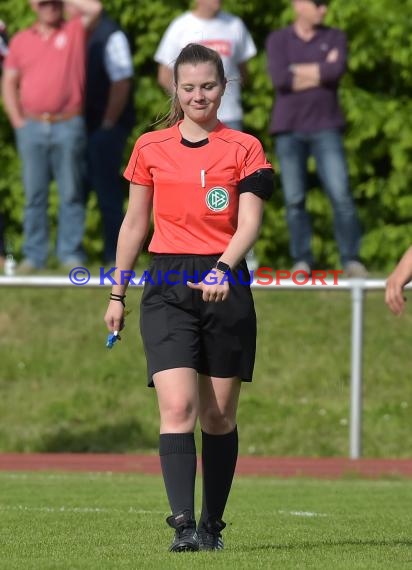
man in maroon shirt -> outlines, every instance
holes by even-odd
[[[348,277],[367,277],[367,270],[359,260],[361,232],[354,204],[349,187],[347,167],[342,138],[344,119],[338,100],[339,81],[346,69],[346,37],[342,31],[322,25],[327,9],[327,0],[293,0],[295,19],[292,25],[273,32],[267,37],[266,47],[269,73],[276,91],[276,99],[273,109],[270,131],[276,138],[276,152],[280,165],[282,186],[285,199],[290,237],[290,250],[294,263],[294,270],[301,269],[310,272],[315,263],[311,247],[312,230],[309,216],[305,206],[307,189],[307,160],[310,155],[314,155],[318,176],[333,206],[335,236],[339,251],[342,265]]]
[[[85,144],[86,140],[83,113],[85,79],[85,53],[86,31],[94,24],[102,9],[99,0],[32,0],[30,4],[38,17],[31,27],[17,33],[11,40],[3,71],[2,90],[5,109],[15,131],[19,153],[22,161],[25,198],[23,261],[17,270],[21,273],[30,273],[46,266],[49,251],[48,242],[48,218],[47,213],[49,184],[52,178],[56,179],[59,195],[59,219],[56,251],[59,261],[65,266],[73,266],[84,261],[82,242],[84,230],[85,210],[83,195],[83,179]],[[64,17],[65,7],[71,5],[78,9],[81,15],[67,20]]]

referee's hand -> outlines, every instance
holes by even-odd
[[[224,274],[215,270],[211,270],[205,278],[199,283],[194,283],[187,280],[187,286],[192,289],[201,291],[203,301],[208,302],[221,302],[227,299],[230,292],[229,284],[227,279],[224,279]]]
[[[125,310],[121,302],[111,300],[109,303],[108,308],[105,315],[104,320],[109,331],[113,332],[122,330],[124,328],[124,324]]]

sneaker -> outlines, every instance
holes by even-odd
[[[188,509],[174,515],[169,516],[166,520],[167,524],[175,530],[175,537],[169,549],[170,552],[199,551],[199,545],[198,536],[196,530],[196,522]]]
[[[361,262],[355,260],[353,261],[349,261],[345,266],[345,272],[348,278],[367,278],[368,276],[368,272],[366,268]]]
[[[293,274],[297,272],[304,272],[308,274],[309,276],[311,273],[311,268],[309,264],[305,261],[297,261],[293,266],[291,270],[292,275]]]
[[[207,522],[203,522],[198,528],[199,551],[200,550],[204,551],[209,550],[224,550],[224,545],[222,537],[221,532],[227,525],[221,520],[212,521],[208,520]]]
[[[61,263],[61,268],[64,270],[70,270],[74,268],[79,267],[83,268],[85,265],[85,260],[78,258],[70,258]]]

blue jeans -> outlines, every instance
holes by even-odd
[[[334,233],[343,266],[350,261],[359,259],[361,231],[353,199],[350,192],[347,168],[341,133],[337,130],[323,130],[315,133],[302,133],[296,132],[284,134],[277,136],[275,151],[279,161],[282,186],[285,200],[290,238],[290,253],[294,261],[305,261],[313,268],[314,260],[311,248],[312,229],[309,215],[305,208],[307,188],[307,161],[310,154],[315,158],[317,173],[323,188],[330,199],[334,215]]]
[[[109,129],[98,129],[88,134],[88,163],[87,182],[96,192],[98,203],[102,216],[104,247],[104,262],[111,262],[115,260],[118,235],[124,216],[123,206],[125,194],[122,186],[121,169],[126,142],[130,131],[119,124]]]
[[[85,145],[86,141],[84,122],[83,117],[75,117],[69,120],[51,124],[33,120],[27,120],[24,126],[16,131],[17,146],[22,162],[24,188],[25,193],[24,234],[23,251],[25,258],[39,268],[46,266],[49,250],[48,237],[48,204],[49,186],[52,179],[56,180],[59,197],[58,226],[57,234],[56,255],[61,263],[83,262],[85,258],[82,245],[85,221],[85,210],[83,186]]]

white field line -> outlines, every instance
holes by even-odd
[[[64,506],[56,507],[44,506],[34,507],[23,505],[0,505],[0,512],[34,512],[57,513],[105,513],[117,513],[140,514],[165,514],[164,511],[158,511],[141,509],[137,509],[133,507],[129,507],[128,509],[108,508],[102,507],[70,507]]]
[[[304,517],[325,517],[329,516],[329,515],[322,513],[313,512],[307,511],[288,511],[278,510],[279,515],[280,514],[284,514],[293,516]]]
[[[124,509],[101,507],[75,507],[61,506],[57,507],[47,506],[41,506],[35,507],[24,505],[0,505],[0,512],[33,512],[56,513],[94,513],[98,514],[117,513],[122,513],[143,515],[148,514],[156,514],[163,515],[164,511],[159,511],[143,509],[139,509],[132,507]],[[327,514],[307,511],[292,511],[278,510],[277,513],[285,515],[303,517],[327,517]]]

